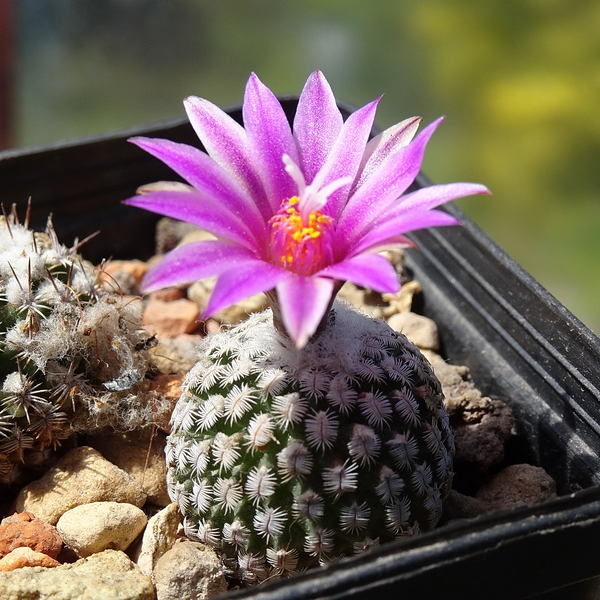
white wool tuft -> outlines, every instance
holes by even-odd
[[[303,349],[297,350],[289,339],[273,327],[271,309],[253,314],[243,323],[237,326],[236,330],[249,348],[255,348],[263,350],[255,360],[256,365],[255,370],[264,370],[265,379],[275,371],[284,372],[305,373],[318,372],[318,377],[327,377],[321,373],[324,364],[336,364],[343,373],[355,373],[363,367],[364,363],[363,353],[365,338],[380,335],[389,337],[389,331],[386,324],[376,319],[366,318],[364,314],[341,301],[335,301],[329,316],[330,321],[324,331],[314,336]],[[207,372],[211,367],[201,360],[188,374],[186,381],[187,389],[198,387],[208,374],[211,378],[210,382],[204,381],[203,388],[208,389],[216,380],[218,376]],[[208,354],[217,349],[222,351],[225,341],[230,337],[228,331],[210,336],[203,341],[199,348],[200,355]],[[317,394],[330,381],[307,380],[302,383],[309,393]],[[219,370],[219,365],[213,364],[212,368]],[[268,358],[260,358],[264,354]]]

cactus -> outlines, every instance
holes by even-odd
[[[20,223],[14,209],[12,214],[0,217],[0,481],[8,484],[17,477],[20,463],[30,466],[40,465],[73,431],[87,431],[110,422],[118,422],[127,427],[138,425],[143,417],[136,413],[132,391],[145,374],[148,362],[143,353],[136,350],[147,336],[140,328],[141,305],[100,284],[99,271],[77,254],[77,246],[70,248],[60,244],[50,220],[45,232],[33,232]]]
[[[147,274],[142,285],[145,293],[214,276],[218,277],[204,313],[205,318],[254,294],[267,292],[276,311],[274,320],[265,314],[207,341],[201,361],[190,373],[186,389],[173,414],[173,428],[167,449],[170,493],[184,514],[187,534],[219,548],[225,564],[242,580],[254,581],[275,575],[285,575],[335,557],[359,552],[377,543],[433,527],[440,517],[442,499],[450,485],[453,444],[439,383],[416,348],[385,325],[336,304],[333,320],[328,311],[345,280],[380,293],[396,293],[400,287],[396,270],[379,252],[413,243],[404,234],[424,227],[458,225],[456,218],[434,208],[454,198],[489,192],[483,185],[455,183],[408,191],[419,171],[425,147],[441,118],[416,135],[420,118],[408,118],[369,140],[377,102],[367,104],[344,120],[322,72],[310,74],[300,96],[296,113],[291,123],[278,100],[254,73],[248,79],[242,109],[244,128],[206,99],[189,96],[184,103],[191,123],[207,151],[166,140],[137,137],[130,140],[171,167],[187,184],[149,186],[125,203],[204,228],[216,239],[189,242],[170,251]]]
[[[419,349],[382,321],[374,319],[337,301],[328,316],[327,326],[299,351],[286,335],[275,329],[269,310],[255,315],[231,330],[206,339],[200,361],[189,373],[183,394],[173,414],[167,452],[169,494],[183,511],[186,535],[217,548],[231,574],[245,582],[257,582],[268,577],[285,575],[341,557],[359,553],[376,544],[434,528],[442,512],[442,501],[451,486],[454,445],[439,383]]]

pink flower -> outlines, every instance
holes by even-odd
[[[284,326],[298,348],[304,346],[321,321],[340,282],[347,280],[380,292],[395,292],[400,288],[393,266],[377,251],[411,242],[402,234],[425,227],[458,224],[452,216],[433,208],[458,197],[489,192],[483,185],[468,183],[436,185],[403,195],[419,172],[426,144],[441,119],[428,126],[414,138],[420,118],[407,119],[368,141],[378,101],[371,102],[343,121],[328,83],[320,71],[311,74],[301,94],[292,128],[278,100],[253,73],[248,81],[243,104],[244,128],[209,101],[191,96],[184,101],[189,120],[207,151],[161,139],[135,138],[131,141],[163,161],[191,185],[190,191],[156,191],[129,199],[125,203],[198,225],[216,236],[215,240],[189,243],[168,253],[148,274],[144,282],[145,291],[188,283],[210,276],[219,276],[205,311],[206,317],[253,294],[275,290]]]

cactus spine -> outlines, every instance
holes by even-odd
[[[167,444],[170,495],[183,511],[187,535],[217,548],[230,572],[241,580],[253,583],[272,576],[286,575],[339,557],[357,554],[378,543],[430,529],[440,519],[443,497],[448,493],[452,477],[453,442],[439,382],[418,349],[384,323],[336,301],[328,317],[328,325],[301,350],[295,349],[289,339],[273,326],[270,310],[253,316],[232,330],[206,338],[201,360],[189,373],[183,394],[172,416],[172,431]]]
[[[78,255],[76,247],[68,248],[59,243],[50,221],[44,233],[30,231],[26,223],[21,225],[14,210],[11,214],[0,217],[0,483],[9,483],[17,477],[20,465],[34,466],[43,463],[51,451],[74,430],[88,430],[133,412],[131,391],[146,372],[147,360],[136,348],[147,336],[140,329],[141,305],[100,284],[97,270]]]

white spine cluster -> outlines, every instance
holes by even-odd
[[[0,355],[3,367],[0,382],[0,485],[11,482],[22,466],[38,466],[74,431],[89,431],[108,425],[124,430],[137,428],[153,422],[157,403],[141,410],[134,393],[138,391],[148,365],[148,355],[142,350],[148,337],[141,328],[141,302],[131,300],[101,282],[101,271],[82,259],[77,246],[70,248],[60,244],[50,220],[45,232],[32,232],[27,223],[21,224],[14,209],[11,214],[0,216]],[[191,426],[189,415],[182,414],[181,425]]]
[[[362,552],[384,541],[432,528],[440,517],[442,497],[449,491],[453,443],[437,380],[414,346],[386,326],[349,308],[335,305],[335,321],[299,352],[273,328],[269,313],[254,316],[234,329],[206,340],[201,361],[189,374],[180,406],[175,409],[167,452],[171,496],[183,508],[186,529],[198,539],[215,546],[242,581],[255,583],[273,576],[288,575],[312,565],[323,564],[340,556]]]

